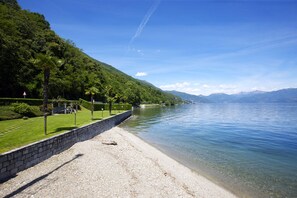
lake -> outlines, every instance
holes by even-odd
[[[171,107],[143,108],[134,110],[134,116],[122,125],[121,127],[135,134],[144,140],[176,160],[222,186],[241,197],[297,197],[297,104],[196,104],[194,105],[182,105]]]

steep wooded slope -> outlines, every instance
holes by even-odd
[[[106,101],[106,91],[107,87],[111,88],[115,97],[116,102],[127,102],[137,104],[141,102],[156,103],[164,102],[177,103],[176,97],[148,84],[133,78],[116,69],[111,66],[96,60],[83,53],[73,42],[60,38],[55,32],[50,29],[50,25],[45,19],[43,15],[25,10],[22,10],[15,0],[0,0],[0,66],[1,70],[0,75],[0,97],[22,97],[22,93],[26,91],[27,97],[38,98],[42,97],[43,68],[42,64],[38,64],[41,56],[51,68],[49,88],[49,95],[51,99],[60,96],[67,99],[89,98],[85,94],[86,90],[91,87],[97,87],[100,93],[95,95],[95,100]]]

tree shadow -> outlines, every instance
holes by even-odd
[[[57,133],[63,131],[67,131],[78,128],[79,127],[58,127],[60,128],[55,128],[57,129],[53,132],[51,132],[48,134],[53,133]]]
[[[9,198],[14,196],[28,188],[38,182],[44,179],[59,169],[75,160],[80,157],[84,155],[82,154],[78,154],[76,155],[70,160],[62,164],[53,170],[49,172],[48,173],[41,176],[26,184],[9,194],[3,197],[5,198]]]
[[[103,118],[92,118],[92,120],[101,120]]]

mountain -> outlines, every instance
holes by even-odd
[[[249,103],[293,103],[297,102],[297,88],[291,88],[289,89],[284,89],[276,91],[260,93],[253,95],[247,96],[239,99],[237,102],[239,102],[244,103],[242,102]]]
[[[128,102],[133,104],[146,103],[162,103],[173,104],[181,101],[180,99],[157,88],[151,84],[136,79],[122,72],[107,64],[94,59],[83,52],[70,40],[66,40],[61,38],[50,28],[50,24],[46,21],[43,15],[25,10],[21,9],[16,0],[0,0],[0,65],[1,69],[0,76],[0,97],[22,97],[24,90],[27,94],[27,97],[34,98],[41,98],[43,87],[43,73],[46,68],[50,68],[49,95],[50,98],[56,98],[60,96],[67,99],[76,99],[81,98],[88,99],[91,97],[85,95],[86,90],[91,87],[96,87],[100,92],[93,97],[97,101],[101,101],[105,102],[107,98],[105,89],[112,90],[112,94],[116,102]]]
[[[192,103],[209,103],[210,101],[203,96],[201,96],[193,95],[181,92],[175,91],[166,91],[166,92],[174,95],[181,98],[186,101]]]
[[[237,94],[230,94],[220,93],[212,94],[208,96],[204,96],[205,98],[214,103],[228,103],[233,102],[238,103],[243,102],[244,98],[252,97],[257,95],[260,94],[264,93],[266,92],[258,91],[254,91],[252,92],[241,92]]]
[[[225,103],[230,102],[234,100],[234,96],[232,95],[230,95],[222,93],[215,93],[217,94],[212,94],[208,96],[204,96],[204,98],[205,98],[211,102],[216,103]]]
[[[180,97],[184,100],[196,101],[195,100],[196,96],[200,102],[201,101],[213,103],[293,103],[297,102],[297,88],[288,88],[290,89],[285,89],[269,92],[258,91],[248,92],[242,92],[238,94],[230,94],[230,95],[222,93],[212,94],[208,96],[197,96],[184,93],[180,92],[172,91],[169,92]]]

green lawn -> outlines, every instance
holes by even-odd
[[[76,118],[76,127],[74,124],[74,114],[63,114],[48,116],[48,125],[47,135],[44,135],[43,117],[28,118],[27,120],[19,119],[3,121],[0,121],[0,153],[2,153],[28,144],[40,140],[59,134],[64,132],[87,124],[102,119],[102,111],[94,111],[94,120],[91,120],[91,114],[89,110],[83,109],[77,113]],[[109,111],[103,111],[103,118],[109,117]],[[119,113],[114,111],[111,113]]]

